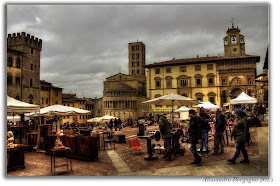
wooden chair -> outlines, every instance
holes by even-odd
[[[144,147],[141,147],[139,143],[138,139],[134,139],[132,140],[128,140],[130,146],[133,154],[136,154],[136,152],[141,152],[142,151]]]

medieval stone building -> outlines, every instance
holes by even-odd
[[[23,32],[19,33],[8,34],[7,43],[7,95],[22,101],[26,102],[40,105],[40,55],[42,48],[42,40],[29,35]]]
[[[144,69],[145,61],[145,45],[141,42],[136,42],[134,43],[129,43],[128,47],[129,49],[129,64],[128,62],[129,70],[129,75],[121,73],[116,74],[109,77],[104,81],[103,102],[103,114],[117,117],[122,120],[126,120],[130,118],[134,118],[139,117],[143,115],[142,110],[144,105],[141,103],[146,100],[146,86],[145,67]]]

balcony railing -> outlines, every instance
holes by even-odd
[[[142,109],[142,113],[171,113],[172,111],[172,109]]]

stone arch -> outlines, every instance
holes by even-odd
[[[7,61],[7,66],[12,67],[13,65],[13,58],[10,56],[8,56]]]
[[[198,78],[202,78],[204,76],[200,74],[197,74],[193,77]]]
[[[231,91],[232,98],[236,98],[238,96],[242,93],[242,89],[240,88],[233,88]]]
[[[19,57],[17,57],[16,60],[16,68],[20,68],[21,67],[20,62],[21,62]]]
[[[208,77],[215,77],[215,74],[211,73],[209,73],[205,76]]]
[[[8,74],[7,77],[7,85],[12,85],[13,83],[13,76],[10,74]]]
[[[243,83],[242,79],[237,77],[236,77],[232,79],[230,83],[231,87],[233,85],[242,85]]]
[[[199,92],[200,93],[197,93],[195,94],[196,100],[202,102],[203,100],[204,94]]]
[[[166,76],[165,79],[173,79],[173,77],[171,76]]]

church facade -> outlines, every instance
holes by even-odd
[[[129,53],[128,60],[129,74],[119,73],[106,78],[106,81],[104,81],[104,86],[102,103],[102,114],[107,115],[114,116],[120,118],[122,121],[133,118],[134,119],[143,116],[142,109],[146,106],[141,103],[146,101],[146,90],[145,63],[145,47],[144,43],[136,41],[138,42],[130,43],[128,45],[128,49]]]

